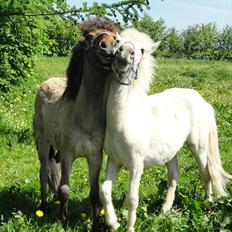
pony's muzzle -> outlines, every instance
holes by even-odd
[[[114,55],[116,51],[116,49],[111,44],[106,41],[102,40],[99,44],[100,49],[105,52],[107,56],[111,57],[114,56]]]

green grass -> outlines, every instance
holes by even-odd
[[[46,58],[42,57],[36,62],[35,76],[29,79],[28,82],[19,87],[14,87],[11,92],[6,95],[0,94],[0,231],[63,231],[62,225],[57,218],[59,207],[53,203],[51,193],[49,197],[49,205],[50,213],[49,217],[37,218],[35,212],[40,202],[39,175],[39,163],[33,139],[31,126],[32,122],[33,106],[35,95],[39,86],[43,81],[52,76],[64,76],[69,58]],[[225,198],[219,198],[210,204],[205,201],[204,191],[197,165],[185,146],[178,154],[180,165],[181,175],[176,194],[176,199],[172,210],[165,216],[159,214],[161,205],[165,198],[167,180],[165,167],[156,167],[146,170],[141,180],[140,193],[140,201],[138,209],[138,218],[136,224],[136,231],[231,231],[232,225],[232,183],[228,183],[229,196]],[[151,93],[159,92],[172,87],[182,87],[193,88],[201,93],[206,100],[214,106],[219,130],[220,149],[223,165],[228,172],[232,173],[232,66],[230,62],[210,61],[178,60],[163,60],[158,60],[158,68],[156,77],[151,87]],[[90,204],[88,198],[89,190],[87,164],[85,159],[79,159],[74,164],[71,176],[71,192],[69,208],[70,220],[67,231],[90,231]],[[113,189],[113,197],[118,217],[122,226],[119,231],[124,231],[127,218],[127,208],[125,202],[128,180],[128,174],[126,170],[122,170]],[[103,181],[105,165],[105,158],[101,177],[101,182]],[[86,217],[82,218],[81,213],[85,213]]]

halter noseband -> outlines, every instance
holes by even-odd
[[[139,65],[139,61],[136,65],[135,61],[135,57],[134,56],[132,64],[130,65],[131,67],[128,71],[122,74],[121,74],[117,72],[116,71],[116,75],[114,79],[120,84],[123,85],[129,85],[127,86],[131,85],[131,79],[134,78],[134,80],[138,79],[138,73]],[[135,51],[135,47],[133,43],[128,41],[123,44],[128,44],[128,43],[132,45],[134,51]],[[127,82],[124,82],[120,80],[120,77],[122,77],[126,78]],[[129,74],[132,69],[133,72],[131,76],[129,76]]]

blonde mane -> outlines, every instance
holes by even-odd
[[[154,42],[148,35],[142,32],[139,32],[137,29],[133,28],[128,28],[124,30],[120,33],[121,38],[122,37],[128,38],[132,43],[134,41],[140,45],[143,50],[144,48],[144,53],[141,60],[139,64],[138,75],[138,80],[135,81],[134,87],[141,90],[141,92],[146,93],[148,92],[155,73],[155,69],[156,65],[155,64],[155,60],[151,53],[150,49],[151,49]]]

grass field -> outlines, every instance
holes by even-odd
[[[15,88],[7,95],[0,94],[0,231],[63,231],[61,223],[57,218],[59,207],[52,202],[52,194],[49,195],[49,205],[50,213],[49,217],[38,218],[35,213],[40,201],[39,178],[39,163],[34,144],[31,126],[35,94],[41,82],[52,76],[64,76],[69,58],[46,58],[42,57],[36,63],[35,76],[19,87]],[[138,218],[136,224],[136,231],[216,231],[221,232],[232,231],[232,182],[228,183],[228,198],[217,198],[214,203],[208,203],[205,199],[203,187],[196,162],[185,146],[179,153],[180,169],[181,173],[173,209],[166,215],[160,215],[161,205],[165,198],[167,180],[165,167],[156,167],[146,170],[142,178],[140,190],[140,202],[138,210]],[[159,92],[165,89],[173,87],[182,87],[193,88],[201,93],[206,100],[214,106],[218,125],[221,156],[224,167],[228,172],[232,173],[232,64],[227,62],[180,60],[158,60],[158,68],[156,77],[151,87],[151,93]],[[71,192],[69,208],[70,221],[66,231],[90,231],[90,204],[88,198],[89,191],[87,165],[85,159],[79,159],[74,164],[71,176]],[[128,181],[128,174],[126,170],[122,170],[113,189],[113,198],[121,226],[119,231],[125,231],[127,212],[125,201]],[[101,183],[104,176],[105,158],[101,176]]]

